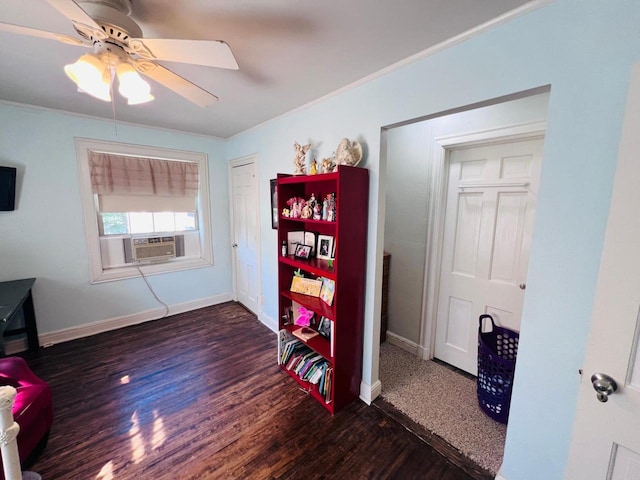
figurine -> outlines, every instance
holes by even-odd
[[[311,322],[312,317],[314,316],[314,312],[305,308],[301,306],[298,309],[298,316],[294,322],[298,325],[305,326],[309,326]]]
[[[334,222],[336,221],[335,202],[335,193],[330,193],[332,194],[328,194],[326,198],[327,202],[327,216],[326,220],[330,222]]]
[[[302,209],[301,216],[301,218],[305,219],[309,219],[312,218],[313,214],[313,210],[309,203],[306,203]]]
[[[359,142],[354,140],[353,142],[346,138],[341,140],[335,153],[336,164],[333,171],[337,171],[338,165],[356,166],[362,158],[362,148]]]
[[[283,208],[282,213],[282,217],[287,218],[291,217],[290,216],[290,210],[287,208]]]
[[[321,208],[319,203],[316,203],[314,207],[313,208],[313,220],[321,220],[322,212],[322,208]]]
[[[306,175],[306,164],[305,160],[306,154],[310,147],[310,144],[302,146],[295,141],[294,146],[295,153],[294,164],[295,170],[293,175]]]
[[[320,172],[323,173],[330,173],[334,170],[334,166],[335,166],[331,158],[324,158],[321,163]]]
[[[323,201],[322,214],[322,220],[326,221],[328,216],[328,198],[325,198]]]
[[[310,166],[310,175],[316,175],[317,173],[317,164],[316,159],[313,159]]]

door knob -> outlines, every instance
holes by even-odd
[[[613,378],[608,375],[601,373],[596,373],[592,375],[591,379],[594,390],[597,392],[597,398],[599,401],[604,403],[608,401],[608,396],[616,392],[618,387],[616,382]]]
[[[233,244],[232,246],[233,248],[237,248],[238,246],[238,244]]]
[[[526,288],[526,284],[524,283],[520,283],[519,286],[520,289],[525,290]]]

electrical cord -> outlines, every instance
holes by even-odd
[[[159,298],[153,289],[146,276],[139,266],[135,264],[135,266],[139,272],[146,284],[148,288],[156,300],[160,303],[165,307],[165,314],[161,317],[159,318],[164,318],[168,316],[169,314],[169,306]]]

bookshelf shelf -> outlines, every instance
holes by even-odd
[[[330,229],[335,228],[336,222],[331,222],[319,220],[296,218],[282,217],[282,215],[278,221],[287,222],[292,222],[309,225],[321,227],[325,227]]]
[[[310,348],[328,360],[333,364],[333,357],[330,352],[330,344],[329,340],[325,338],[319,335],[310,339],[302,342]],[[286,325],[282,327],[291,333],[301,327],[294,325]]]
[[[295,293],[288,290],[285,290],[280,293],[282,297],[293,301],[316,313],[316,315],[326,317],[332,320],[335,320],[335,312],[333,305],[330,306],[318,297],[316,297]]]
[[[279,174],[277,182],[278,210],[282,212],[290,198],[297,197],[308,199],[313,195],[320,200],[331,194],[335,194],[335,221],[280,217],[278,224],[278,245],[288,244],[290,232],[306,232],[333,237],[334,257],[331,268],[327,260],[312,258],[308,260],[278,253],[279,327],[279,367],[290,376],[326,409],[333,414],[358,398],[361,380],[362,358],[362,342],[364,315],[364,292],[366,273],[366,256],[369,176],[368,170],[354,167],[340,166],[335,173],[301,176]],[[295,306],[314,312],[315,323],[310,327],[318,330],[320,318],[330,325],[331,339],[318,335],[303,342],[291,333],[301,327],[291,323],[287,313]],[[299,269],[306,278],[315,279],[320,277],[334,282],[332,306],[319,297],[290,292],[293,275]]]
[[[329,269],[328,261],[314,258],[307,260],[295,258],[294,256],[288,256],[284,257],[280,256],[280,262],[291,266],[297,269],[299,268],[307,272],[313,276],[320,276],[334,280],[336,279],[336,273],[335,275],[336,265],[335,261],[333,267]]]

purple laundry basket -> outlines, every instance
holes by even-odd
[[[487,314],[479,316],[478,343],[478,361],[477,394],[480,408],[490,417],[499,422],[506,424],[508,418],[519,338],[518,332],[505,328],[496,326],[492,316]],[[491,331],[482,331],[485,319],[491,320]]]

